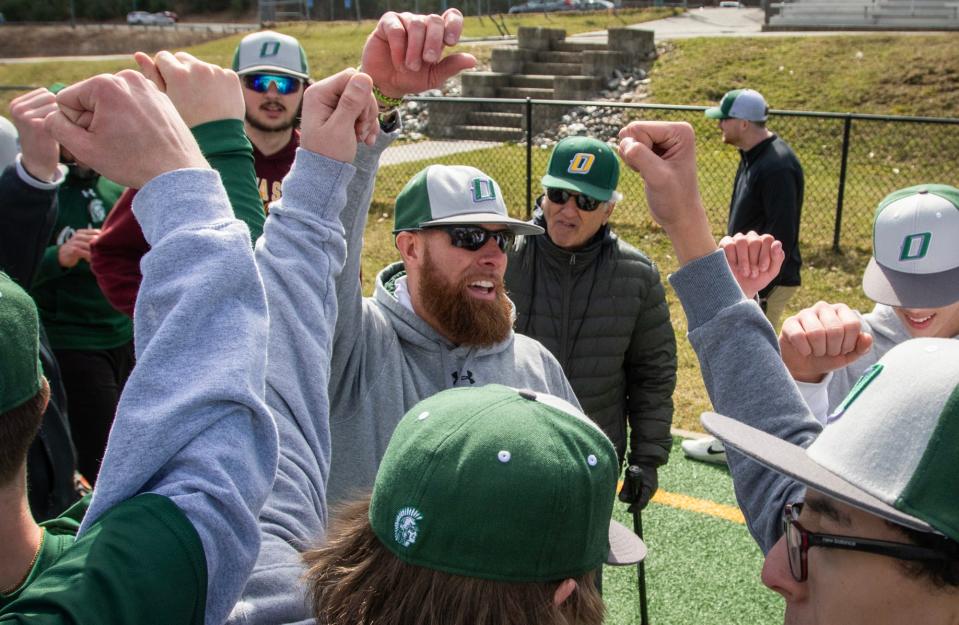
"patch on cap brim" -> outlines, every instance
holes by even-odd
[[[631,565],[644,560],[647,554],[647,548],[645,544],[635,533],[616,521],[610,521],[609,532],[609,552],[605,563],[611,565]]]
[[[900,511],[822,467],[811,459],[803,448],[719,414],[706,412],[701,415],[701,423],[707,431],[738,451],[767,467],[819,491],[855,507],[901,525],[921,531],[931,532],[935,531],[928,523]]]
[[[445,225],[469,225],[492,224],[501,224],[507,226],[508,230],[516,234],[527,235],[539,235],[544,233],[544,228],[531,223],[512,218],[506,217],[498,213],[469,213],[450,216],[421,223],[419,227],[426,228]]]
[[[872,256],[863,275],[863,291],[872,300],[886,305],[910,308],[936,308],[951,305],[959,300],[959,268],[932,274],[903,273],[882,266]]]

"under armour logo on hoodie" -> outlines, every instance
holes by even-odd
[[[454,385],[461,381],[468,381],[471,385],[476,383],[473,377],[473,373],[469,370],[467,370],[465,375],[462,375],[458,372],[454,371],[452,374]]]

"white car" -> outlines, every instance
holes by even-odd
[[[719,4],[719,8],[742,8],[742,3],[738,1],[730,0],[722,0]]]
[[[134,11],[127,14],[127,23],[130,25],[171,25],[176,22],[173,18],[163,13],[152,13],[145,11]]]

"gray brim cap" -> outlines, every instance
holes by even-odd
[[[866,295],[876,302],[905,308],[937,308],[959,302],[959,189],[946,185],[929,184],[910,187],[890,194],[878,205],[873,228],[873,254],[863,276],[863,288]]]
[[[959,541],[959,506],[955,505],[959,484],[959,456],[956,452],[956,442],[959,438],[959,341],[952,339],[924,338],[905,341],[886,353],[878,362],[867,369],[846,398],[828,418],[828,424],[807,450],[730,418],[713,413],[703,413],[701,420],[705,429],[731,447],[771,469],[848,504],[908,528],[939,533]]]
[[[510,217],[499,185],[488,175],[475,167],[452,165],[431,165],[418,173],[406,184],[396,198],[394,221],[394,233],[433,227],[456,225],[502,224],[515,234],[538,235],[545,231],[535,224]]]

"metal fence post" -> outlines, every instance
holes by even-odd
[[[834,228],[833,247],[834,252],[840,252],[840,238],[843,208],[845,183],[846,181],[849,143],[852,121],[852,116],[847,114],[844,120],[843,138],[840,169],[836,211]]]
[[[531,185],[532,167],[532,139],[533,135],[532,120],[532,105],[531,98],[527,96],[525,105],[526,123],[526,212],[525,219],[529,221],[532,217]]]

